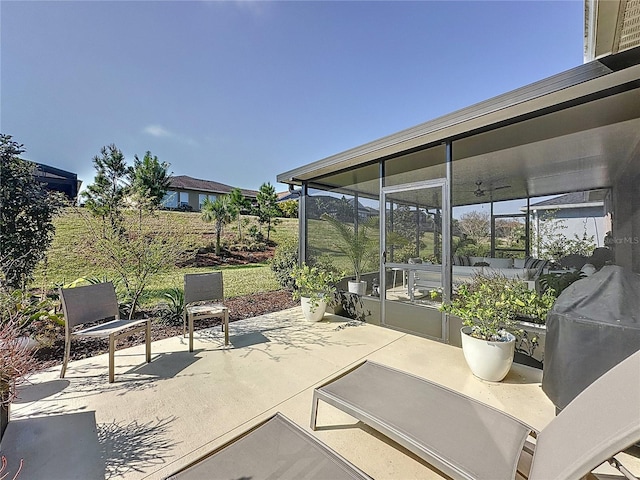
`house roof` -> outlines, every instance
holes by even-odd
[[[531,210],[541,209],[568,208],[598,207],[603,206],[606,192],[602,190],[592,191],[574,192],[559,196],[529,205]]]
[[[170,188],[179,189],[194,190],[211,193],[222,194],[229,194],[235,187],[212,181],[199,179],[184,175],[179,175],[171,177]],[[245,197],[255,198],[257,196],[258,192],[254,190],[240,189],[242,193]]]

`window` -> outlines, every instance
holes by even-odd
[[[173,191],[167,191],[162,201],[162,203],[163,207],[168,208],[176,208],[178,205],[178,199],[177,192]]]

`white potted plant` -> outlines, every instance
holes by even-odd
[[[515,327],[515,313],[508,289],[511,283],[496,276],[476,275],[471,283],[460,285],[452,302],[442,305],[442,310],[460,317],[464,325],[461,330],[461,338],[464,357],[473,374],[481,379],[498,383],[508,374],[513,361],[516,337],[509,331]]]
[[[358,228],[341,222],[337,219],[329,215],[323,214],[322,219],[328,221],[338,234],[341,241],[335,246],[346,255],[352,264],[354,275],[354,279],[348,282],[348,291],[360,295],[365,295],[368,282],[361,280],[361,275],[372,259],[376,258],[375,251],[376,246],[368,231],[371,220],[360,223]]]
[[[291,274],[295,282],[295,288],[292,296],[296,300],[300,299],[303,313],[306,319],[311,322],[315,322],[320,321],[323,317],[327,306],[336,290],[335,283],[339,281],[343,275],[323,268],[318,266],[311,266],[305,264],[294,268]]]

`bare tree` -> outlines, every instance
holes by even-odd
[[[458,225],[461,232],[465,234],[471,239],[478,240],[490,237],[490,216],[488,212],[476,211],[468,212],[462,215],[459,220]]]

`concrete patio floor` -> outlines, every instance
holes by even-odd
[[[144,364],[144,346],[116,351],[116,383],[107,382],[107,354],[70,363],[65,379],[59,379],[59,367],[35,375],[11,408],[11,420],[0,448],[12,472],[22,457],[25,463],[19,479],[161,479],[279,410],[308,431],[313,387],[367,358],[431,379],[492,405],[541,430],[554,416],[554,407],[541,390],[541,371],[516,364],[502,383],[486,383],[472,376],[464,361],[461,349],[396,331],[370,325],[344,326],[344,318],[326,315],[324,322],[309,324],[303,318],[298,308],[236,322],[230,324],[231,345],[225,349],[220,329],[196,331],[195,352],[189,354],[186,339],[176,337],[152,343],[152,363]],[[314,435],[373,477],[378,479],[441,478],[439,474],[409,452],[340,411],[321,403],[318,416],[320,428]]]

